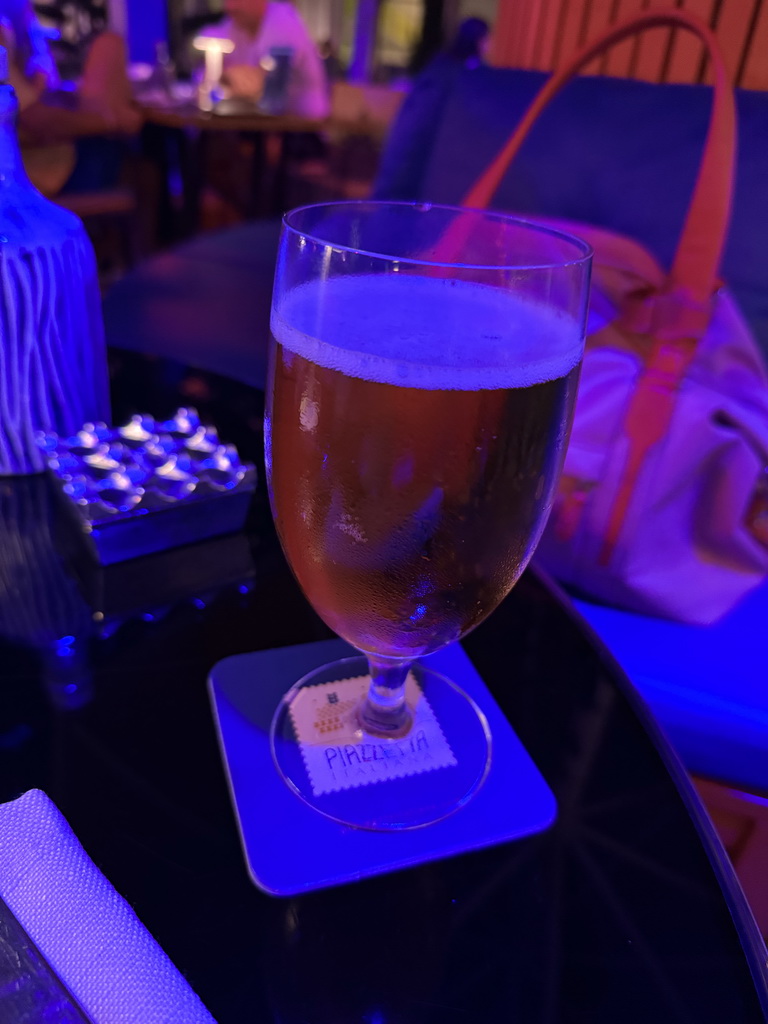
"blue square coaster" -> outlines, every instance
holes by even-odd
[[[220,661],[211,672],[209,684],[219,737],[249,872],[255,884],[270,895],[287,896],[352,881],[520,838],[551,826],[556,816],[556,799],[460,645],[454,645],[428,658],[428,666],[456,681],[474,700],[487,717],[493,740],[492,766],[481,788],[468,803],[446,819],[423,828],[386,832],[347,828],[314,811],[288,788],[273,763],[269,740],[270,722],[283,694],[301,677],[321,664],[359,654],[342,640],[242,654]]]

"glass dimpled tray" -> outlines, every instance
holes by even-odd
[[[86,537],[94,555],[103,565],[241,529],[256,485],[256,467],[242,462],[235,446],[222,444],[214,427],[203,425],[195,409],[180,408],[170,420],[160,422],[147,414],[134,415],[122,426],[112,428],[103,423],[87,423],[74,435],[66,438],[49,432],[38,437],[59,492]]]

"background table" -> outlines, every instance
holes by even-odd
[[[159,162],[166,182],[169,175],[177,171],[183,187],[183,232],[188,235],[193,235],[199,226],[200,196],[204,187],[209,135],[224,133],[246,135],[253,145],[250,173],[251,195],[246,214],[253,216],[270,214],[281,209],[287,153],[286,140],[288,136],[321,132],[328,122],[294,115],[267,115],[248,108],[248,104],[235,101],[220,105],[214,110],[206,111],[194,104],[167,104],[147,103],[138,101],[149,131],[144,133],[149,140],[150,154]],[[160,135],[153,141],[152,129]]]
[[[251,133],[263,133],[279,135],[289,132],[310,132],[319,130],[325,125],[325,121],[288,114],[278,115],[268,115],[254,109],[249,111],[246,103],[233,103],[215,110],[206,111],[194,104],[180,104],[170,105],[142,102],[140,98],[138,104],[146,121],[164,127],[197,131],[231,131]]]
[[[0,626],[0,656],[3,718],[0,730],[0,800],[39,785],[56,801],[93,859],[131,904],[221,1023],[272,1022],[283,1024],[455,1024],[515,1020],[533,1024],[731,1024],[757,1024],[768,1019],[765,954],[722,851],[683,772],[639,698],[556,591],[530,571],[494,615],[466,640],[466,649],[558,797],[559,817],[554,829],[529,839],[350,886],[283,901],[263,896],[247,879],[205,687],[207,674],[217,660],[233,653],[321,639],[330,635],[300,594],[275,543],[262,490],[254,506],[242,565],[249,584],[233,579],[194,600],[155,599],[151,564],[125,566],[137,612],[121,625],[117,615],[101,639],[87,616],[68,680],[53,672],[50,644],[21,643],[6,613]],[[162,416],[195,391],[206,413],[251,456],[259,453],[260,392],[177,365],[118,353],[114,365],[117,415],[147,407]],[[204,561],[200,549],[179,553],[171,576],[180,582]],[[49,519],[34,505],[38,558]],[[6,482],[2,508],[6,515],[14,486]],[[15,580],[33,585],[15,564]]]

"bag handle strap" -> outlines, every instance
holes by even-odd
[[[705,44],[714,68],[715,80],[713,101],[706,140],[697,179],[669,277],[669,290],[682,291],[691,306],[708,307],[712,295],[718,286],[718,272],[729,223],[732,188],[735,170],[736,116],[734,92],[718,42],[709,27],[699,18],[682,10],[676,9],[662,12],[647,12],[611,28],[588,44],[553,75],[544,85],[502,150],[465,196],[461,205],[473,208],[485,208],[489,206],[508,168],[540,114],[559,90],[586,65],[614,45],[634,35],[655,27],[680,27],[692,32]]]

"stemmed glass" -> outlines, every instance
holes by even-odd
[[[281,702],[272,725],[271,743],[276,766],[294,792],[318,811],[347,825],[383,830],[416,827],[438,821],[463,805],[481,786],[491,763],[491,739],[482,710],[455,683],[417,660],[459,640],[491,613],[513,586],[534,552],[550,510],[567,443],[584,343],[591,251],[583,241],[550,228],[494,213],[430,205],[362,201],[316,205],[292,211],[284,219],[273,297],[271,362],[266,424],[266,462],[273,515],[285,554],[306,596],[326,623],[364,656],[324,666],[299,680]],[[516,652],[509,650],[511,676]]]

